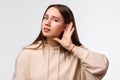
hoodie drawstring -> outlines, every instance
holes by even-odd
[[[60,50],[59,48],[57,55],[58,53],[58,69],[57,76],[57,80],[59,80],[59,76],[60,68]],[[48,63],[47,76],[47,80],[49,80],[49,75],[50,77],[49,73],[50,74],[49,70],[50,64],[50,49],[49,47],[48,58]]]

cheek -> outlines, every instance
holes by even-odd
[[[64,30],[63,26],[61,27],[61,26],[53,29],[55,30],[53,30],[54,32],[53,31],[54,35],[58,36],[61,35],[61,34]]]
[[[56,26],[54,29],[54,30],[56,33],[60,33],[64,31],[64,27],[62,26]]]
[[[56,29],[58,31],[63,31],[64,29],[64,25],[62,24],[53,24],[52,27],[53,25],[55,30]]]

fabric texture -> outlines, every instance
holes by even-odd
[[[47,44],[44,45],[44,49],[41,45],[38,49],[30,49],[36,47],[41,43],[39,42],[36,44],[34,44],[26,47],[22,49],[20,53],[17,58],[16,63],[15,70],[13,78],[13,80],[101,80],[104,76],[105,75],[109,64],[108,60],[105,55],[91,51],[88,49],[80,47],[77,47],[74,53],[71,53],[62,49],[59,45],[55,47],[53,47]],[[84,57],[82,56],[83,54],[84,56]]]

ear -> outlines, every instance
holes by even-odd
[[[65,29],[67,24],[64,24],[64,29]]]
[[[66,28],[66,25],[68,24],[64,24],[64,27],[63,32]]]

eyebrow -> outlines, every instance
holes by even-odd
[[[53,18],[57,18],[58,20],[62,20],[61,19],[57,17],[52,15]],[[46,16],[48,16],[48,14],[43,15]]]

